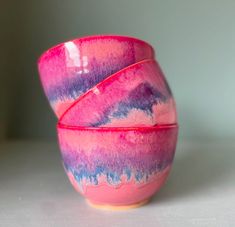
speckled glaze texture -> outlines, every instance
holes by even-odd
[[[160,67],[154,57],[154,50],[148,43],[131,37],[107,35],[101,35],[76,39],[60,44],[43,53],[38,62],[38,67],[41,80],[45,93],[58,119],[57,130],[63,165],[70,181],[76,190],[82,194],[88,201],[97,207],[114,207],[120,209],[137,207],[144,204],[153,194],[159,190],[165,181],[171,169],[175,151],[178,131],[176,107],[172,93]]]
[[[177,126],[151,127],[139,129],[140,128],[109,130],[107,127],[106,130],[77,128],[70,128],[58,125],[58,136],[65,170],[73,186],[82,194],[90,200],[98,204],[125,205],[141,202],[154,194],[161,186],[164,182],[171,168],[175,150],[177,137]]]
[[[145,59],[150,59],[154,58],[154,52],[151,46],[140,40],[134,38],[118,36],[92,36],[90,37],[80,38],[60,44],[48,50],[42,55],[38,62],[38,67],[42,84],[47,97],[54,111],[59,118],[71,103],[88,90],[107,77],[120,70],[130,65]]]

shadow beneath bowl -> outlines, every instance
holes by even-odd
[[[185,144],[181,144],[178,148],[176,154],[175,159],[171,173],[166,183],[160,191],[153,197],[152,202],[153,204],[158,203],[169,201],[178,200],[183,198],[195,196],[201,193],[206,192],[212,188],[214,188],[227,183],[230,175],[234,169],[233,159],[232,155],[235,149],[234,145],[229,145],[224,142],[222,143],[199,143],[194,142],[194,143]]]

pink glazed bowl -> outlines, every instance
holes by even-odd
[[[174,99],[166,80],[157,62],[152,59],[147,59],[139,62],[127,67],[108,77],[81,96],[68,108],[60,118],[59,122],[65,125],[92,127],[131,127],[152,126],[158,124],[173,124],[177,122],[176,109]]]
[[[76,127],[63,125],[59,123],[57,126],[58,136],[64,168],[74,188],[84,196],[92,205],[100,208],[123,209],[137,207],[148,201],[161,187],[165,181],[170,171],[174,156],[176,145],[178,130],[177,124],[148,127],[102,128]]]
[[[149,44],[141,40],[135,38],[115,35],[97,35],[87,37],[79,38],[66,42],[62,43],[51,48],[42,54],[38,61],[38,68],[42,85],[53,110],[57,116],[59,118],[64,112],[74,101],[88,90],[93,87],[98,83],[114,73],[128,66],[143,60],[146,59],[154,59],[154,50]]]

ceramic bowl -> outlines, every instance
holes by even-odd
[[[158,124],[171,124],[176,123],[176,112],[175,103],[168,85],[156,61],[149,59],[151,60],[144,60],[125,68],[109,77],[95,86],[75,101],[61,117],[59,121],[63,124],[67,125],[93,127],[129,127],[152,126]]]
[[[150,59],[154,58],[154,53],[153,49],[150,45],[143,41],[135,38],[122,36],[111,35],[95,36],[80,38],[60,44],[50,49],[43,53],[38,62],[38,68],[42,84],[47,97],[54,111],[59,118],[70,104],[81,95],[101,81],[112,74],[128,66],[145,59]]]
[[[125,209],[139,206],[148,201],[161,187],[165,181],[170,171],[174,156],[176,145],[178,129],[177,125],[166,125],[150,127],[117,128],[101,128],[75,127],[58,124],[58,135],[62,158],[65,170],[74,188],[84,196],[89,202],[89,203],[102,208],[118,208]]]

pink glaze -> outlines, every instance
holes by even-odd
[[[150,198],[160,189],[165,182],[169,174],[171,167],[169,166],[164,170],[153,177],[147,184],[143,183],[137,184],[134,180],[127,182],[122,182],[120,186],[116,187],[110,185],[105,182],[97,186],[89,185],[84,186],[84,190],[80,189],[76,181],[71,173],[67,172],[67,174],[71,183],[75,189],[77,191],[90,201],[95,204],[104,205],[119,206],[123,206],[135,204]]]
[[[54,111],[58,117],[66,110],[67,106],[75,100],[81,95],[96,84],[112,74],[130,65],[145,59],[154,59],[154,52],[152,47],[143,41],[130,37],[111,35],[99,36],[93,36],[75,39],[55,46],[44,52],[38,61],[38,67],[42,84],[47,97]],[[85,79],[88,81],[84,83]]]
[[[73,103],[64,113],[59,120],[62,124],[77,126],[92,126],[97,125],[100,127],[112,127],[117,126],[121,127],[136,126],[149,126],[159,124],[172,124],[176,123],[176,110],[174,100],[158,64],[153,60],[145,60],[128,67],[112,75],[91,89]],[[149,106],[145,104],[149,102]],[[121,104],[123,108],[119,108]],[[143,106],[147,106],[144,110]],[[148,111],[145,110],[149,107]]]
[[[170,170],[174,156],[178,132],[177,125],[131,128],[108,128],[70,127],[62,125],[58,125],[58,135],[63,162],[65,170],[74,188],[88,199],[94,203],[120,206],[138,203],[152,196],[163,184]]]
[[[172,93],[161,69],[154,57],[154,50],[148,43],[131,37],[108,35],[101,35],[76,39],[60,44],[44,52],[38,61],[38,67],[42,84],[46,95],[58,119],[57,129],[62,161],[64,168],[73,187],[93,204],[116,206],[122,207],[137,204],[147,200],[157,192],[164,183],[170,171],[173,162],[177,140],[178,131],[176,107]]]
[[[173,154],[175,149],[177,137],[177,125],[171,125],[148,127],[133,128],[127,127],[111,128],[100,128],[78,127],[68,127],[65,125],[58,124],[57,127],[58,132],[58,136],[61,147],[65,147],[64,150],[70,149],[75,150],[83,150],[89,153],[93,151],[97,146],[101,147],[111,154],[113,152],[120,153],[119,149],[125,149],[123,152],[127,153],[127,151],[131,152],[131,150],[135,149],[142,150],[139,152],[145,152],[146,149],[153,149],[156,144],[160,147],[168,146],[170,149],[165,151],[166,154],[168,152]]]

